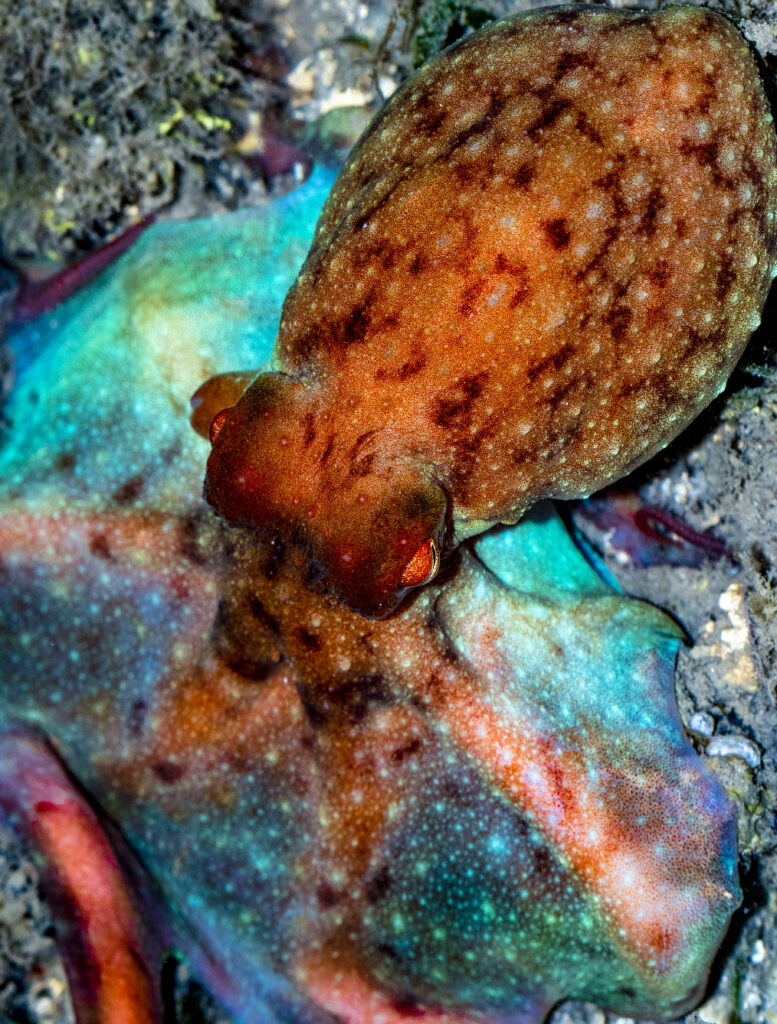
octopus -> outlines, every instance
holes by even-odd
[[[46,856],[54,904],[71,910],[60,931],[79,1022],[161,1022],[158,965],[164,948],[176,948],[239,1022],[405,1023],[427,1014],[447,1024],[540,1022],[558,1000],[574,996],[635,1017],[676,1017],[699,1001],[711,959],[739,899],[733,807],[685,737],[672,694],[672,667],[682,632],[664,612],[613,592],[579,554],[555,513],[547,507],[504,534],[488,535],[465,552],[454,581],[434,581],[401,616],[371,623],[307,581],[305,559],[293,548],[257,544],[250,532],[222,531],[205,512],[163,515],[144,509],[6,511],[0,523],[3,556],[4,720],[0,744],[0,799]]]
[[[648,456],[715,394],[748,334],[772,273],[774,152],[763,96],[744,44],[724,20],[703,10],[671,9],[653,16],[564,8],[509,20],[455,46],[411,81],[368,131],[326,201],[307,261],[280,310],[281,283],[291,284],[328,181],[321,175],[269,212],[150,227],[117,265],[66,304],[14,335],[20,378],[9,404],[10,433],[0,453],[0,807],[42,852],[79,1024],[155,1024],[165,1017],[158,964],[174,949],[240,1024],[406,1024],[422,1016],[447,1024],[540,1024],[556,1002],[573,997],[637,1017],[676,1017],[697,1003],[739,893],[734,808],[683,732],[671,681],[682,629],[661,610],[612,590],[576,546],[546,497],[579,495]],[[524,274],[491,274],[512,216],[533,256]],[[513,144],[520,159],[536,158],[512,205],[501,200]],[[663,252],[662,303],[639,305],[637,288]],[[211,445],[205,503],[200,489],[207,444],[187,425],[187,398],[200,380],[192,423]],[[518,415],[532,414],[519,475],[497,460],[517,458]],[[638,117],[637,84],[673,99]],[[643,183],[662,192],[647,232],[639,201]],[[463,309],[460,290],[471,269],[486,281]],[[632,314],[617,339],[608,295]],[[522,330],[533,338],[522,363],[507,343]],[[534,225],[522,193],[534,189],[543,220]],[[707,117],[712,139],[683,154]],[[601,205],[584,231],[578,220],[597,195]],[[563,307],[576,329],[564,325],[541,324]],[[266,364],[259,376],[226,370],[227,366]],[[703,91],[704,76],[722,75],[717,94]],[[666,150],[653,137],[664,113]],[[555,357],[529,378],[543,350]],[[550,412],[541,404],[568,383]],[[509,307],[520,279],[527,296]]]
[[[309,255],[284,304],[271,373],[223,376],[200,391],[199,429],[214,436],[206,482],[206,499],[228,520],[298,542],[343,601],[370,618],[390,614],[412,587],[427,582],[445,562],[447,549],[497,523],[514,523],[538,499],[583,497],[627,473],[663,448],[720,392],[759,318],[775,270],[777,161],[773,120],[749,46],[724,17],[699,7],[671,7],[654,14],[577,7],[522,13],[470,36],[427,64],[391,99],[354,148],[323,209]]]

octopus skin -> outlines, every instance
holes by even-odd
[[[295,539],[344,601],[370,618],[390,614],[408,590],[431,574],[406,570],[424,544],[441,552],[496,523],[513,523],[538,499],[583,497],[639,465],[667,444],[719,393],[758,321],[775,270],[777,171],[774,126],[755,62],[745,41],[725,17],[699,7],[669,7],[654,14],[581,6],[526,12],[483,29],[426,64],[392,97],[353,150],[323,210],[308,257],[285,302],[272,368],[246,387],[242,376],[211,401],[202,389],[203,414],[220,415],[207,471],[206,497],[226,519]]]
[[[684,736],[672,693],[672,668],[681,631],[659,610],[612,592],[583,560],[551,510],[465,551],[455,579],[433,583],[400,615],[372,623],[306,579],[306,560],[296,548],[258,544],[250,532],[223,531],[211,520],[133,513],[5,515],[0,536],[8,570],[3,583],[4,715],[12,730],[3,742],[6,807],[25,799],[32,765],[37,783],[21,815],[34,839],[53,818],[62,835],[80,795],[66,790],[54,751],[150,872],[167,904],[130,917],[124,945],[118,921],[109,937],[130,967],[138,958],[137,917],[157,928],[157,948],[173,941],[239,1021],[369,1024],[381,1013],[394,1024],[428,1014],[448,1024],[540,1022],[560,998],[588,999],[624,1015],[675,1018],[699,1000],[710,962],[738,900],[733,808]],[[99,1007],[116,1005],[116,987],[130,1006],[122,1020],[154,1022],[153,961],[137,980],[97,992],[78,1019],[115,1024]],[[78,864],[111,861],[92,815],[90,830],[77,849],[47,841],[61,884],[76,876]],[[133,661],[125,624],[135,618],[156,635],[133,659],[156,664],[156,676],[125,676]],[[133,875],[108,905],[132,905]],[[44,541],[57,547],[57,565],[40,556]],[[44,731],[51,768],[34,738]]]
[[[0,805],[45,854],[79,1024],[158,1024],[161,953],[174,949],[240,1024],[408,1024],[422,1015],[445,1024],[538,1024],[553,1003],[571,995],[643,1017],[674,1017],[699,999],[709,964],[738,902],[734,808],[685,737],[674,701],[671,676],[681,631],[663,612],[610,590],[581,555],[552,510],[536,510],[516,526],[469,541],[432,581],[391,617],[372,622],[343,604],[322,583],[301,546],[220,522],[198,497],[206,445],[185,422],[186,401],[205,366],[212,375],[250,354],[260,363],[270,353],[272,312],[262,297],[268,278],[299,256],[300,212],[322,193],[320,177],[288,200],[258,212],[198,223],[153,226],[114,268],[52,316],[10,339],[28,356],[8,411],[14,426],[0,451]]]

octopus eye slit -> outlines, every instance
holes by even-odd
[[[230,412],[232,407],[228,407],[223,409],[216,414],[211,422],[209,434],[210,443],[213,444],[218,436]]]
[[[404,587],[416,587],[425,585],[432,581],[437,574],[440,562],[438,547],[433,539],[429,538],[418,549],[403,571],[399,584]]]

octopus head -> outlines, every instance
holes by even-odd
[[[437,573],[446,521],[447,497],[429,470],[411,458],[380,429],[362,431],[355,437],[333,427],[337,415],[319,401],[317,390],[278,372],[258,375],[233,404],[216,412],[215,408],[230,392],[223,379],[204,385],[197,394],[200,421],[212,415],[209,434],[212,445],[205,481],[205,498],[228,522],[278,536],[305,548],[311,560],[311,576],[320,578],[352,608],[368,618],[382,618],[394,611],[410,589],[429,583]]]

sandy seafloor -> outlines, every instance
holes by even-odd
[[[712,530],[726,541],[737,560],[722,559],[696,568],[659,566],[637,569],[627,556],[608,549],[607,536],[593,534],[625,590],[669,609],[683,624],[695,643],[680,653],[676,679],[678,703],[693,742],[739,805],[740,867],[744,898],[713,970],[704,1002],[688,1019],[718,1024],[777,1024],[777,506],[777,296],[773,295],[759,330],[727,390],[684,436],[629,481],[645,502],[667,508],[700,530]],[[392,3],[349,0],[255,0],[251,15],[270,23],[292,69],[282,86],[297,117],[308,122],[334,107],[376,105],[376,89],[388,96],[408,67],[401,36],[407,21]],[[0,827],[0,1020],[48,1024],[72,1020],[64,977],[53,942],[50,919],[38,890],[34,859],[12,834]],[[724,7],[742,19],[742,28],[764,57],[772,79],[777,68],[777,3],[763,1]],[[193,1007],[184,968],[178,970],[177,993],[189,1007],[180,1020],[229,1021],[205,996]],[[589,1006],[566,1004],[554,1011],[553,1024],[603,1023],[607,1015]],[[219,203],[187,187],[172,215],[185,216],[217,209]],[[482,5],[497,13],[508,13],[522,6],[503,1]],[[264,202],[264,185],[257,183],[244,201]],[[385,46],[380,48],[393,17],[397,23]],[[355,47],[348,37],[366,39],[368,46]],[[376,53],[386,51],[376,74]]]

